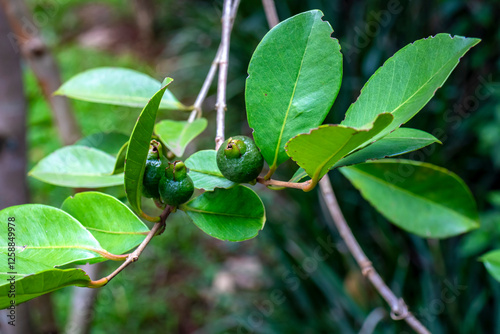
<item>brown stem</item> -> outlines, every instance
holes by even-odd
[[[117,261],[125,261],[129,254],[119,255],[113,254],[106,251],[102,251],[94,249],[90,249],[93,251],[99,254],[103,257],[110,260]]]
[[[267,186],[273,186],[291,188],[296,189],[300,189],[304,190],[309,188],[311,184],[311,180],[306,181],[301,183],[296,183],[292,182],[282,181],[270,179],[267,180],[263,177],[258,176],[260,177],[257,177],[257,182]]]
[[[418,319],[408,310],[408,307],[403,299],[396,296],[385,283],[377,272],[353,235],[340,209],[329,180],[326,176],[319,182],[323,198],[328,208],[330,214],[342,238],[361,269],[362,273],[372,284],[389,305],[391,309],[391,318],[394,320],[405,320],[414,331],[421,334],[430,334],[429,330],[420,323]]]
[[[165,224],[166,220],[172,211],[173,208],[168,204],[165,209],[160,216],[160,221],[155,224],[141,244],[137,247],[135,251],[129,254],[128,255],[124,263],[117,268],[117,269],[107,276],[98,280],[89,282],[88,287],[95,288],[101,287],[105,285],[112,279],[117,275],[130,264],[137,261],[139,257],[143,251],[155,235],[159,234],[159,233],[163,228]]]

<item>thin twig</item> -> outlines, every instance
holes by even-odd
[[[228,58],[230,41],[231,27],[230,15],[231,13],[231,0],[224,0],[222,20],[221,53],[219,63],[219,73],[217,91],[217,99],[216,108],[217,112],[216,123],[217,125],[215,141],[216,145],[215,149],[217,150],[224,141],[225,123],[226,99],[228,64]]]
[[[202,111],[202,105],[206,97],[211,86],[217,70],[220,59],[222,47],[221,49],[222,42],[219,46],[206,78],[198,95],[193,106],[193,110],[188,118],[188,122],[193,122],[197,117],[201,117]],[[230,17],[231,25],[230,29],[232,30],[236,16],[237,11],[241,0],[235,0],[232,5]]]
[[[199,93],[193,106],[193,110],[188,118],[188,122],[193,122],[196,118],[201,116],[202,112],[202,104],[205,99],[213,81],[218,65],[220,54],[221,49],[220,46],[212,63],[206,78]]]
[[[353,235],[340,209],[329,180],[326,176],[319,183],[323,197],[333,220],[342,238],[361,269],[362,273],[372,284],[389,305],[391,309],[391,318],[394,320],[405,320],[417,333],[424,334],[430,334],[429,330],[422,325],[408,309],[408,307],[402,298],[397,298],[396,296],[385,283],[377,272]]]
[[[156,235],[160,233],[165,225],[166,220],[172,211],[172,207],[168,204],[167,206],[160,216],[160,221],[155,224],[141,244],[137,248],[134,252],[130,253],[124,263],[117,268],[114,272],[105,277],[95,281],[91,281],[88,287],[95,288],[101,287],[105,285],[112,279],[117,275],[130,264],[137,261],[142,252],[152,239]]]
[[[263,5],[266,16],[270,29],[271,29],[279,23],[279,19],[277,13],[275,5],[274,0],[262,0]]]

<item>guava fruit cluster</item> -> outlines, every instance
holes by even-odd
[[[160,200],[164,204],[177,206],[188,201],[191,197],[194,191],[194,183],[188,174],[185,164],[181,161],[170,162],[163,156],[161,144],[157,140],[152,140],[150,146],[145,166],[142,191],[144,197]],[[244,136],[233,136],[225,141],[218,150],[216,159],[218,167],[224,177],[236,183],[255,183],[258,176],[263,169],[264,161],[262,154],[251,138]]]
[[[263,169],[264,161],[262,154],[251,138],[242,135],[230,137],[222,144],[217,152],[217,164],[219,169],[224,177],[236,183],[254,183],[256,179]]]
[[[142,195],[147,198],[160,199],[162,203],[174,206],[177,206],[188,201],[194,192],[194,185],[192,180],[187,173],[187,169],[184,163],[181,161],[170,162],[163,156],[161,144],[157,140],[152,140],[150,146],[145,166],[142,191]]]

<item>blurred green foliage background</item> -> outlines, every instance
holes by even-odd
[[[331,24],[344,53],[344,80],[338,97],[325,123],[338,123],[372,73],[400,48],[416,40],[442,32],[458,35],[481,38],[482,42],[463,58],[444,86],[408,126],[434,133],[444,143],[407,156],[448,168],[463,178],[472,190],[481,213],[481,228],[466,235],[440,241],[423,239],[404,232],[389,223],[363,200],[357,191],[337,172],[329,173],[341,206],[353,232],[381,275],[397,295],[403,296],[413,312],[434,333],[500,333],[500,284],[492,279],[477,258],[487,250],[500,248],[500,86],[498,75],[500,64],[500,29],[498,25],[499,1],[378,1],[339,1],[305,0],[301,1],[277,1],[278,14],[282,20],[305,10],[320,9]],[[358,333],[361,327],[375,333],[409,333],[410,329],[403,323],[391,320],[386,304],[366,282],[336,231],[327,227],[328,214],[316,191],[309,193],[293,190],[277,192],[258,187],[267,209],[267,225],[256,239],[240,243],[221,242],[205,235],[179,213],[169,218],[166,232],[152,242],[138,262],[128,268],[100,292],[94,308],[93,333]],[[151,0],[153,25],[150,40],[144,41],[136,27],[132,1],[30,0],[29,4],[36,15],[49,17],[38,26],[58,60],[64,81],[83,70],[101,66],[123,66],[144,72],[162,80],[166,75],[175,78],[170,90],[186,105],[193,103],[214,57],[219,43],[222,1],[195,1]],[[244,92],[247,66],[253,51],[268,29],[261,1],[242,1],[231,38],[226,135],[252,134],[246,122]],[[29,169],[43,157],[61,146],[50,112],[32,73],[25,67],[25,84],[29,105]],[[139,113],[136,109],[71,101],[84,135],[105,131],[117,131],[129,134]],[[59,206],[72,190],[48,185],[30,178],[30,189],[33,202]],[[215,128],[215,84],[204,106],[209,127],[188,150],[186,157],[194,151],[213,147]],[[52,294],[58,323],[62,329],[70,312],[72,287]],[[296,168],[290,163],[279,169],[276,179],[287,179]],[[188,114],[171,111],[162,113],[161,118],[186,119]],[[319,247],[330,252],[324,261],[316,261],[312,256]],[[102,273],[112,272],[117,263],[107,262]],[[121,197],[122,189],[112,189],[113,194]]]

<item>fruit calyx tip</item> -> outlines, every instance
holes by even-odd
[[[247,147],[245,143],[242,140],[230,138],[224,150],[224,155],[228,158],[230,159],[239,158],[244,154],[246,153]]]
[[[187,175],[187,169],[183,161],[177,160],[179,161],[174,161],[173,163],[169,162],[167,167],[165,169],[165,175],[169,178],[175,181],[178,181],[184,179]]]
[[[160,159],[161,157],[161,152],[162,148],[161,143],[154,139],[150,141],[150,144],[147,159]]]

